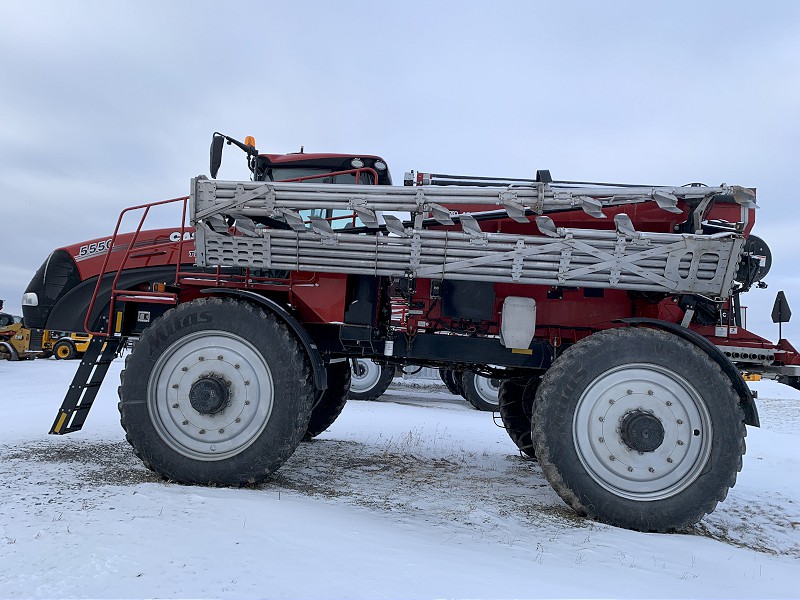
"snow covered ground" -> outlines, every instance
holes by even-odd
[[[83,431],[63,437],[46,435],[78,363],[48,360],[0,364],[0,409],[5,420],[0,435],[0,597],[199,597],[344,598],[491,597],[612,597],[629,598],[694,597],[799,597],[800,589],[800,392],[773,382],[755,382],[763,428],[749,428],[744,469],[726,501],[697,526],[681,534],[641,534],[577,518],[551,490],[536,463],[522,458],[489,413],[478,412],[440,386],[417,387],[398,383],[378,402],[350,402],[339,420],[316,441],[304,443],[271,483],[252,489],[201,488],[164,483],[142,466],[125,443],[116,412],[116,387],[122,360],[115,361]]]

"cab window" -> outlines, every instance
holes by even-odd
[[[369,185],[373,184],[372,174],[365,171],[360,172],[358,180],[356,180],[356,173],[341,173],[334,175],[325,177],[323,175],[335,172],[331,169],[327,169],[304,167],[272,167],[267,174],[270,181],[281,181],[301,179],[301,182],[335,184],[362,184]]]

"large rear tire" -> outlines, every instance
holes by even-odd
[[[738,397],[729,379],[709,356],[689,342],[671,334],[655,330],[626,328],[599,332],[567,349],[542,378],[536,396],[533,414],[533,436],[536,454],[545,476],[563,500],[580,514],[614,525],[644,531],[668,531],[682,529],[698,521],[724,499],[741,468],[746,434]]]
[[[320,434],[330,427],[340,415],[347,401],[351,382],[351,370],[349,361],[345,360],[340,362],[329,364],[327,368],[327,380],[328,386],[323,392],[317,391],[308,427],[304,439],[309,440]]]
[[[470,371],[466,371],[462,373],[461,384],[464,398],[477,410],[493,412],[498,410],[499,403],[498,396],[502,379],[486,377]]]
[[[499,403],[498,409],[505,429],[511,439],[522,453],[531,458],[536,458],[535,450],[532,440],[532,416],[534,400],[540,379],[537,375],[531,378],[516,378],[503,380],[500,385],[498,397]]]
[[[183,304],[167,312],[146,329],[134,350],[127,358],[119,390],[121,423],[134,450],[147,466],[168,479],[189,484],[241,485],[260,482],[276,471],[292,454],[307,431],[314,396],[309,359],[297,339],[284,323],[255,305],[230,299],[209,298]]]
[[[395,367],[388,365],[381,365],[369,359],[363,358],[352,359],[352,369],[349,399],[370,401],[378,398],[383,395],[391,383],[395,375]]]

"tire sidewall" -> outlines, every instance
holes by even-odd
[[[462,395],[460,384],[460,375],[455,371],[448,369],[440,368],[439,371],[440,378],[450,393],[454,395]]]
[[[513,378],[504,380],[500,386],[498,397],[498,410],[504,427],[510,438],[521,452],[531,458],[536,458],[535,452],[532,441],[532,408],[539,377],[534,376],[530,378]]]
[[[303,439],[310,440],[328,429],[340,415],[347,401],[351,382],[351,369],[348,359],[340,362],[326,365],[328,387],[323,391],[317,390],[310,420]]]
[[[579,512],[610,523],[645,530],[674,530],[676,524],[694,523],[724,497],[741,465],[742,443],[735,443],[744,436],[743,417],[730,381],[707,355],[692,344],[673,335],[649,329],[617,329],[597,333],[568,349],[544,376],[536,396],[533,422],[536,453],[556,491]],[[694,388],[706,406],[713,431],[708,458],[700,473],[691,485],[674,495],[664,499],[643,501],[618,496],[597,483],[585,469],[575,447],[573,417],[584,390],[595,380],[612,369],[635,363],[654,364],[674,371]]]
[[[313,398],[308,387],[310,368],[306,357],[287,329],[270,314],[252,305],[234,300],[211,298],[184,304],[167,312],[145,331],[126,361],[125,369],[120,390],[120,412],[130,441],[147,464],[166,477],[187,483],[236,485],[259,479],[277,469],[295,449],[307,427]],[[195,332],[216,330],[236,335],[250,343],[263,357],[269,369],[272,380],[273,405],[267,423],[252,443],[234,456],[216,461],[201,461],[178,453],[159,434],[150,415],[147,398],[151,375],[160,357],[176,342]]]

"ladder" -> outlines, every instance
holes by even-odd
[[[61,435],[80,430],[84,423],[110,365],[123,344],[124,338],[108,338],[95,335],[90,341],[49,433],[57,435]]]

